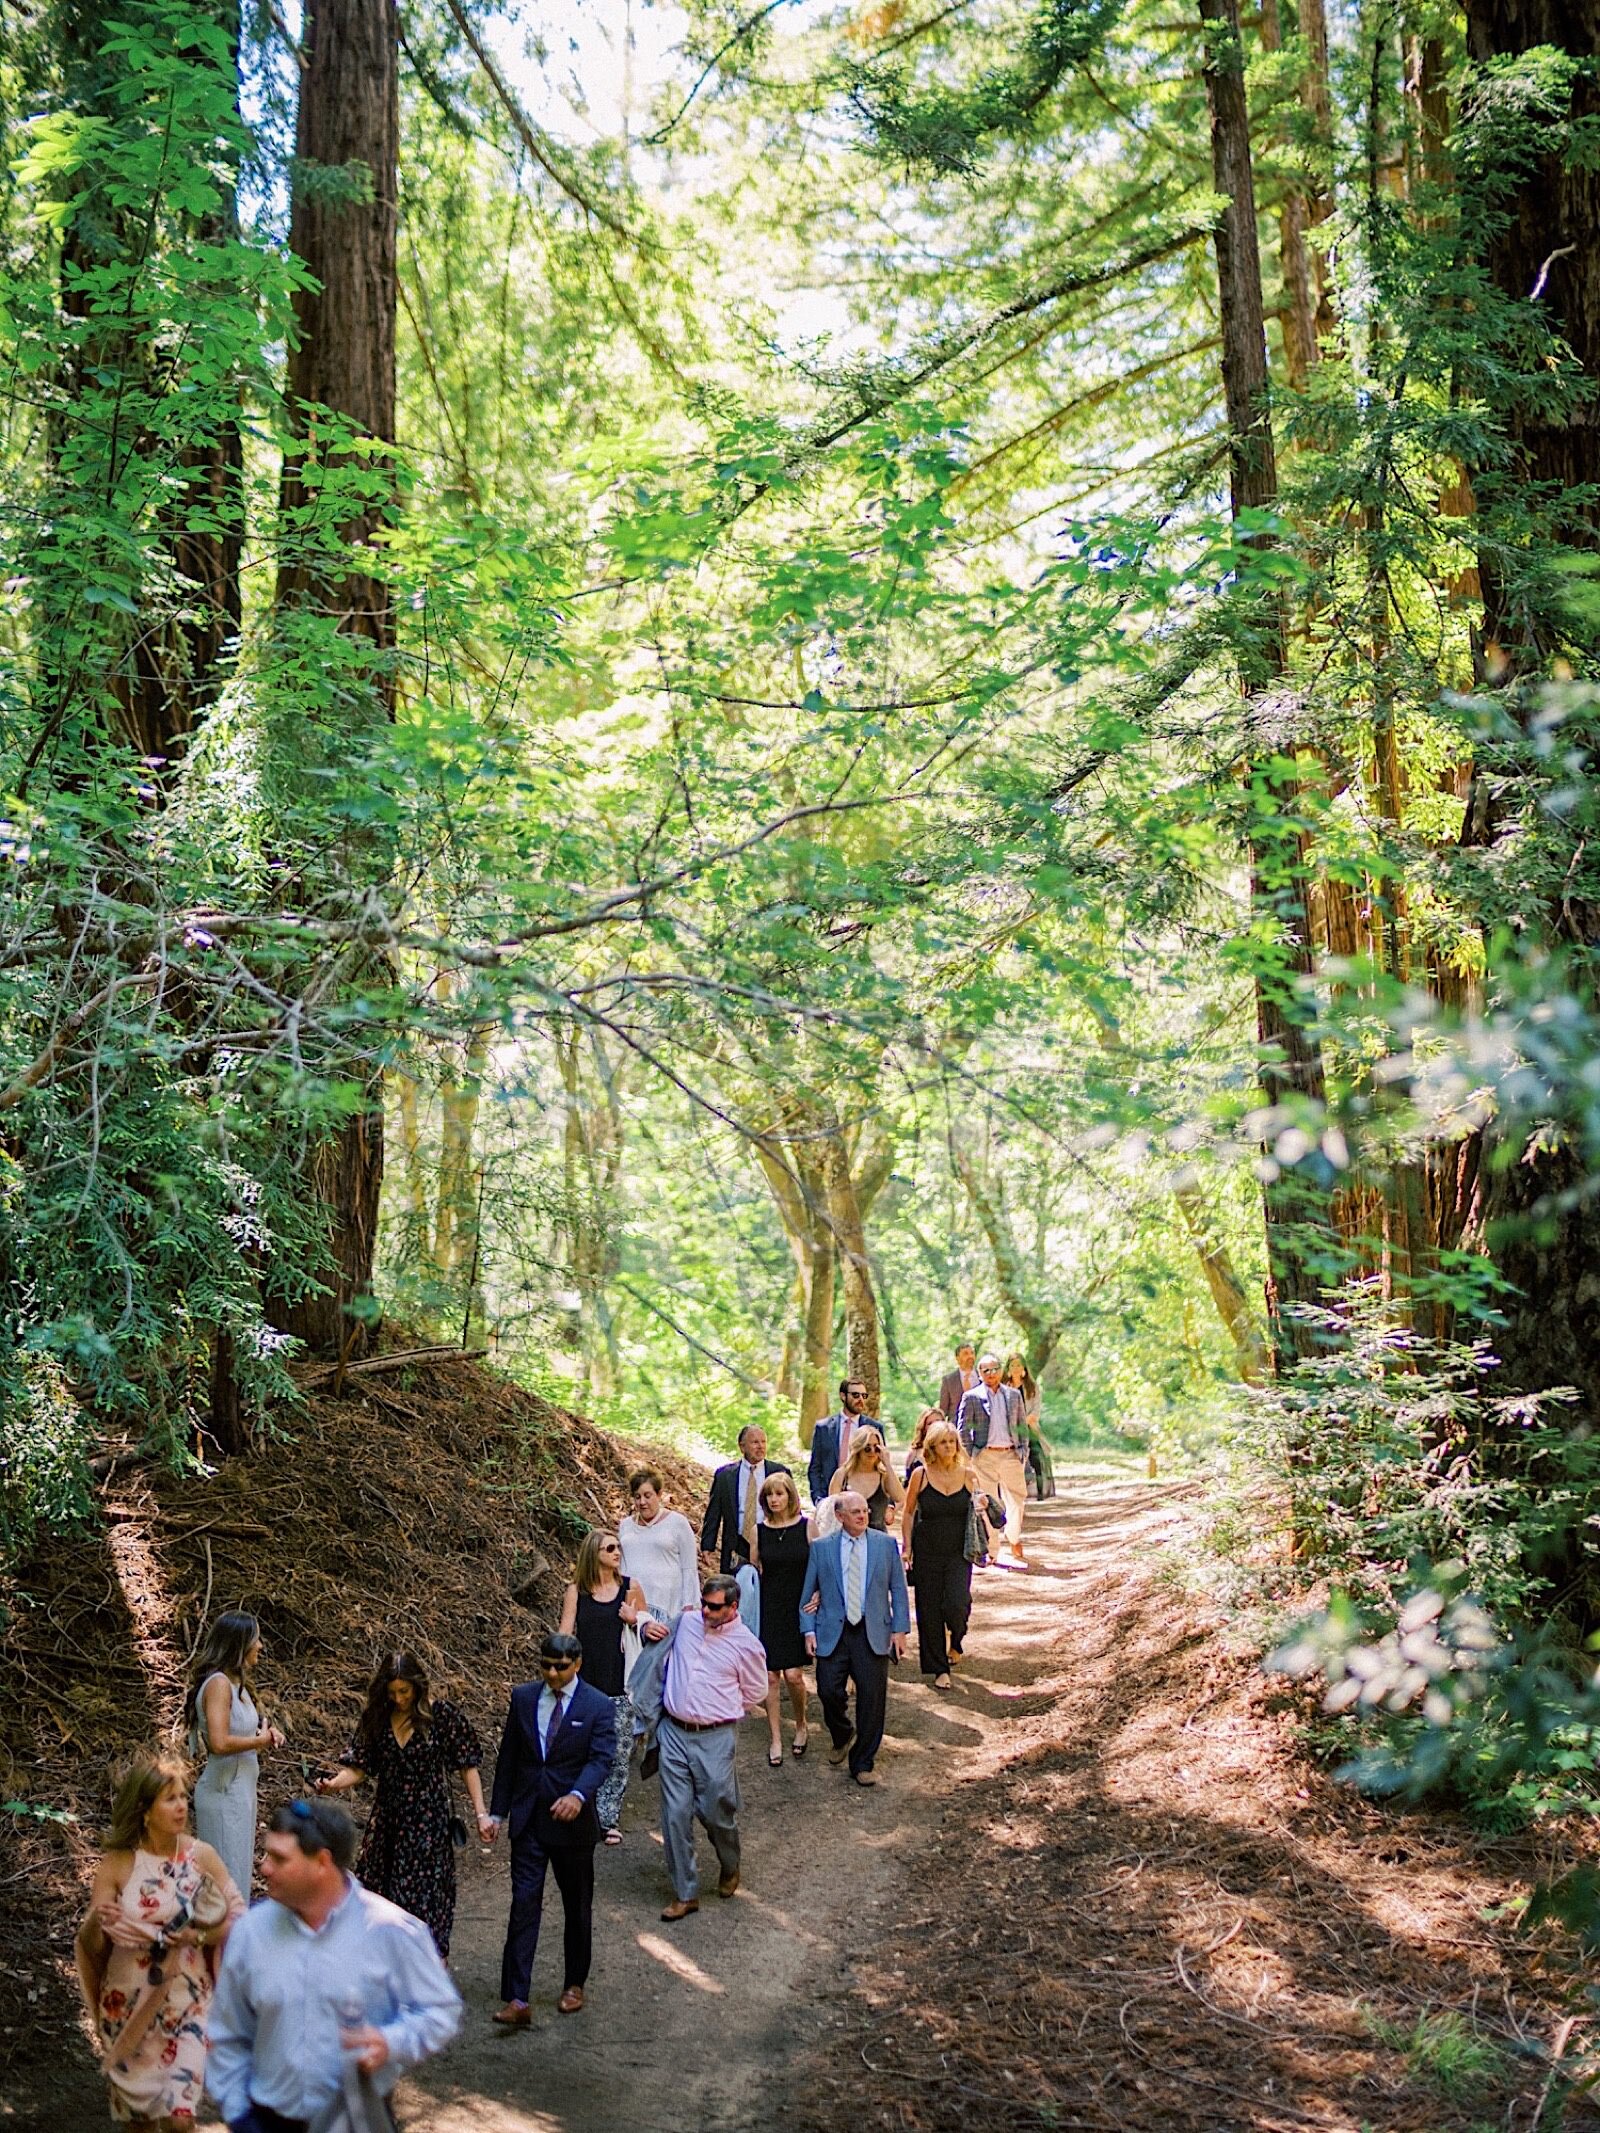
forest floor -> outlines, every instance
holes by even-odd
[[[743,2129],[1119,2129],[1171,2133],[1318,2128],[1330,2133],[1532,2133],[1596,2123],[1582,2102],[1560,2119],[1550,2054],[1573,2007],[1574,1982],[1514,1930],[1504,1907],[1560,1854],[1554,1839],[1490,1840],[1450,1816],[1381,1810],[1352,1798],[1300,1758],[1291,1714],[1248,1660],[1228,1652],[1224,1621],[1185,1599],[1161,1566],[1193,1513],[1188,1487],[1134,1480],[1124,1468],[1063,1461],[1061,1497],[1030,1512],[1032,1573],[980,1573],[970,1659],[947,1697],[904,1669],[893,1679],[881,1788],[865,1794],[828,1767],[820,1725],[807,1761],[769,1771],[759,1722],[741,1737],[745,1885],[673,1928],[657,1921],[667,1890],[653,1821],[657,1791],[634,1780],[624,1812],[625,1846],[599,1854],[595,1970],[583,2016],[557,2018],[558,1934],[548,1911],[530,2031],[509,2037],[491,2029],[506,1893],[504,1857],[474,1847],[466,1859],[452,1961],[469,2009],[460,2040],[399,2092],[404,2133],[743,2133]],[[105,2115],[86,2053],[69,2050],[45,2097],[0,2104],[3,2133],[88,2133]]]

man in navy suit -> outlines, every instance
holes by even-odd
[[[865,1787],[878,1783],[873,1765],[885,1731],[889,1658],[903,1658],[910,1626],[908,1593],[900,1549],[887,1533],[869,1529],[867,1500],[855,1491],[842,1491],[835,1501],[840,1528],[811,1547],[801,1601],[800,1625],[808,1651],[815,1656],[818,1691],[833,1744],[829,1760],[836,1767],[848,1758],[851,1779]],[[854,1726],[849,1717],[848,1696],[852,1681],[856,1692]]]
[[[612,1699],[578,1680],[582,1648],[574,1635],[555,1633],[543,1638],[539,1665],[542,1682],[521,1684],[513,1691],[496,1766],[491,1804],[496,1836],[501,1821],[510,1825],[512,1900],[500,1978],[504,2004],[492,2019],[510,2029],[528,2026],[530,1977],[540,1929],[546,1866],[553,1871],[564,1909],[564,1988],[557,2006],[563,2015],[580,2011],[591,1962],[594,1855],[600,1832],[594,1797],[614,1765],[615,1717]]]
[[[737,1437],[740,1459],[715,1470],[700,1538],[701,1551],[718,1554],[720,1573],[729,1574],[750,1560],[749,1528],[761,1521],[760,1488],[768,1475],[790,1472],[787,1467],[766,1458],[767,1443],[765,1432],[757,1425],[747,1425]]]
[[[850,1439],[856,1427],[871,1421],[866,1413],[867,1393],[862,1380],[850,1378],[840,1383],[841,1411],[815,1423],[808,1465],[808,1483],[813,1504],[819,1506],[829,1494],[829,1485],[836,1470],[845,1464]]]

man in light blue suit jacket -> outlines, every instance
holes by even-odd
[[[828,1759],[836,1767],[848,1760],[851,1779],[865,1787],[878,1783],[873,1766],[885,1729],[889,1663],[904,1656],[910,1625],[907,1585],[899,1548],[887,1533],[869,1529],[867,1500],[855,1491],[844,1491],[835,1499],[840,1529],[812,1545],[801,1600],[800,1627],[816,1663],[817,1687],[833,1745]],[[849,1687],[855,1685],[855,1721],[849,1715]]]

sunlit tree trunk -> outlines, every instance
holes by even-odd
[[[562,1141],[565,1209],[562,1224],[569,1268],[578,1299],[577,1340],[591,1393],[603,1397],[616,1389],[619,1369],[618,1339],[609,1291],[619,1270],[620,1193],[626,1142],[625,1061],[610,1056],[598,1031],[571,1026],[556,1033],[555,1043],[565,1100]]]
[[[1295,819],[1297,734],[1276,729],[1269,694],[1287,667],[1282,608],[1263,599],[1254,672],[1244,675],[1250,750],[1252,911],[1258,930],[1275,943],[1274,966],[1257,971],[1255,986],[1263,1094],[1271,1106],[1322,1102],[1324,1065],[1299,988],[1313,973],[1306,856]],[[1215,189],[1226,203],[1215,229],[1233,516],[1275,507],[1277,489],[1254,183],[1237,0],[1199,0]],[[1307,1336],[1290,1314],[1292,1305],[1316,1300],[1317,1280],[1305,1247],[1304,1226],[1321,1215],[1291,1172],[1273,1167],[1263,1190],[1274,1351],[1281,1365],[1299,1354]]]

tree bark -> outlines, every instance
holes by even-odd
[[[1481,1206],[1484,1236],[1498,1270],[1516,1285],[1517,1294],[1501,1303],[1507,1323],[1493,1336],[1510,1384],[1528,1392],[1573,1385],[1591,1426],[1600,1409],[1600,1207],[1578,1152],[1555,1131],[1537,1132],[1514,1147],[1491,1128],[1481,1153],[1464,1146],[1457,1160],[1455,1200],[1470,1213]],[[1493,280],[1508,298],[1540,307],[1592,384],[1600,384],[1600,170],[1591,154],[1564,159],[1556,145],[1522,178],[1508,224],[1490,237],[1486,257]],[[1510,424],[1518,475],[1548,492],[1581,491],[1566,510],[1565,539],[1592,549],[1600,539],[1600,393],[1575,406],[1529,395]],[[1595,127],[1600,111],[1600,15],[1589,0],[1466,0],[1468,55],[1481,65],[1551,45],[1589,63],[1576,80],[1567,117],[1569,127]],[[1513,610],[1500,572],[1487,551],[1480,560],[1485,640],[1504,654],[1506,678],[1537,674],[1560,639],[1553,620],[1525,604]],[[1494,790],[1477,780],[1468,793],[1463,843],[1487,843],[1496,833]],[[1551,931],[1560,931],[1560,914],[1551,912]]]
[[[1270,1371],[1271,1359],[1246,1292],[1224,1243],[1216,1235],[1207,1201],[1199,1185],[1179,1187],[1173,1194],[1182,1220],[1196,1248],[1202,1271],[1219,1317],[1232,1343],[1237,1374],[1244,1383],[1261,1383]]]
[[[378,655],[361,673],[374,719],[392,711],[394,623],[387,583],[359,561],[389,509],[383,494],[355,506],[341,525],[317,527],[315,469],[338,469],[342,429],[391,447],[395,438],[396,251],[399,123],[396,0],[306,0],[289,247],[316,277],[317,289],[296,291],[288,376],[291,413],[302,441],[285,458],[280,494],[285,547],[277,584],[279,609],[313,608],[336,617],[340,630],[369,643]],[[348,1308],[370,1292],[383,1172],[382,1070],[358,1065],[364,1108],[311,1154],[306,1180],[322,1206],[333,1272],[327,1290],[283,1311],[282,1324],[314,1353],[354,1353],[366,1346],[369,1327]],[[359,894],[384,872],[380,855],[359,854],[344,889]]]
[[[1068,1314],[1038,1297],[1023,1253],[1016,1240],[1001,1197],[963,1149],[952,1140],[951,1158],[990,1246],[1000,1292],[1006,1311],[1022,1332],[1027,1346],[1027,1361],[1035,1379],[1042,1375],[1068,1323]]]
[[[1306,238],[1310,212],[1306,192],[1298,183],[1290,183],[1278,210],[1280,268],[1283,286],[1283,306],[1280,322],[1287,380],[1293,391],[1303,391],[1318,357],[1317,308]],[[1260,15],[1262,42],[1266,49],[1275,53],[1283,49],[1277,0],[1262,0]]]
[[[281,501],[290,520],[316,500],[305,478],[320,462],[339,463],[328,415],[341,419],[348,429],[392,447],[396,434],[397,205],[399,121],[398,18],[395,0],[306,0],[296,145],[298,179],[292,197],[289,245],[320,286],[296,291],[287,386],[302,445],[285,460]],[[312,604],[339,616],[342,627],[386,650],[393,646],[393,610],[387,582],[376,574],[329,564],[295,539],[278,581],[279,602]],[[340,549],[367,547],[386,516],[388,501],[381,494],[354,508],[336,531]],[[393,688],[388,668],[379,666],[373,674],[380,692]]]
[[[1270,596],[1262,601],[1256,668],[1243,676],[1251,736],[1248,775],[1256,811],[1250,838],[1251,903],[1256,927],[1275,942],[1274,967],[1256,970],[1255,989],[1263,1094],[1270,1107],[1321,1103],[1325,1090],[1320,1046],[1309,1030],[1296,983],[1313,975],[1306,855],[1294,821],[1297,778],[1290,767],[1298,741],[1254,708],[1287,673],[1282,604]],[[1278,492],[1251,149],[1237,0],[1197,0],[1205,38],[1204,64],[1215,189],[1227,202],[1215,229],[1222,339],[1222,373],[1229,434],[1230,482],[1234,517],[1276,506]],[[1308,1340],[1289,1307],[1316,1300],[1318,1283],[1302,1234],[1314,1211],[1294,1175],[1271,1172],[1264,1188],[1269,1314],[1278,1366],[1294,1361]]]
[[[881,1399],[878,1310],[871,1269],[867,1254],[863,1220],[843,1132],[837,1126],[820,1143],[829,1222],[836,1245],[844,1305],[848,1375],[865,1383],[868,1414],[879,1415]]]

